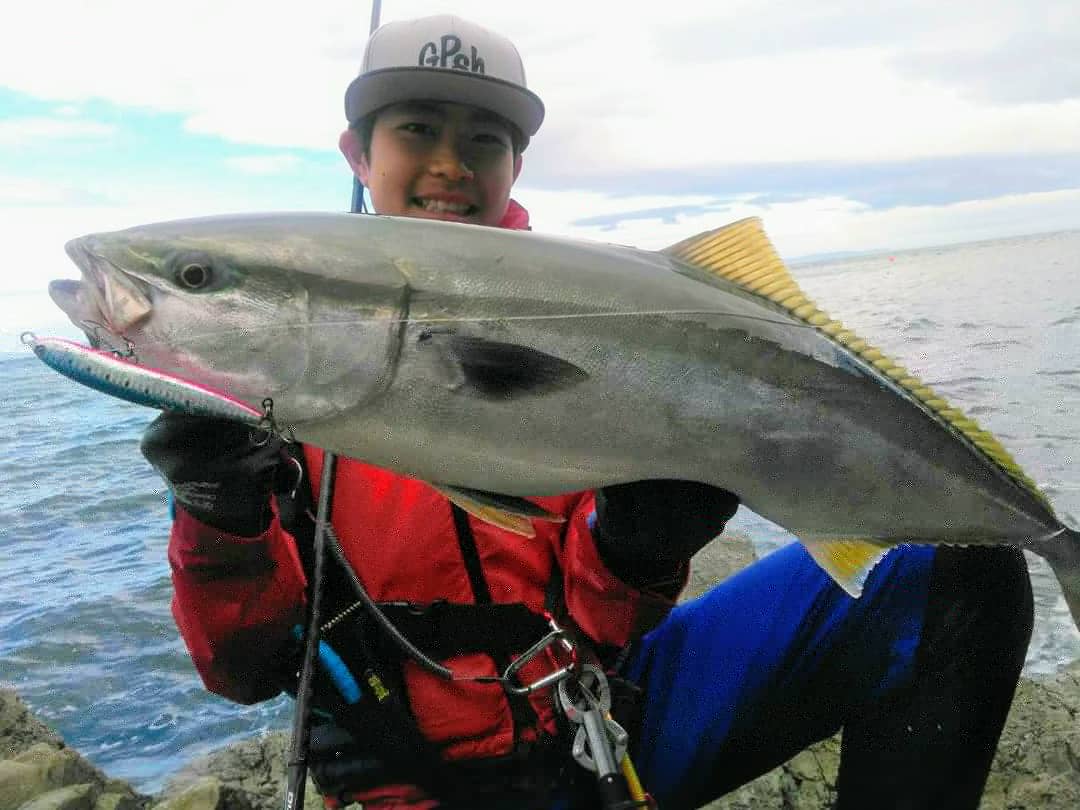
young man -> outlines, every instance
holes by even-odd
[[[366,807],[597,806],[595,783],[570,758],[573,725],[558,711],[550,688],[515,693],[566,664],[551,646],[501,683],[491,681],[549,631],[548,610],[576,629],[583,650],[607,667],[617,691],[616,716],[631,729],[631,750],[644,783],[664,809],[697,807],[781,763],[809,744],[844,728],[839,808],[975,808],[1012,698],[1031,630],[1031,592],[1022,555],[1013,549],[896,549],[873,572],[859,601],[844,595],[796,543],[762,560],[698,599],[672,609],[692,555],[721,531],[739,503],[732,493],[688,482],[651,481],[534,500],[566,523],[538,522],[532,542],[470,517],[428,485],[349,459],[338,460],[332,523],[349,566],[395,628],[438,664],[429,667],[360,605],[347,568],[330,568],[323,635],[328,646],[317,685],[312,770],[321,791],[333,801],[362,801]],[[174,616],[207,688],[240,702],[256,702],[295,688],[298,623],[302,620],[313,526],[307,512],[320,482],[321,451],[253,441],[246,428],[165,414],[147,430],[142,450],[173,488],[176,512],[169,553],[175,587]],[[528,214],[509,197],[526,147],[544,117],[541,101],[527,88],[518,52],[506,38],[461,19],[441,16],[383,26],[369,41],[361,74],[348,88],[341,149],[380,213],[512,228],[528,228]],[[193,480],[217,497],[184,501]]]

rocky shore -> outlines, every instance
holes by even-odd
[[[143,795],[122,781],[108,778],[31,714],[12,691],[0,691],[0,810],[275,810],[281,806],[286,736],[279,732],[235,744],[190,764],[157,796]],[[1080,804],[1080,661],[1053,677],[1022,680],[999,747],[981,807],[985,810],[1008,810],[1037,807],[1041,810],[1072,810]],[[770,773],[709,805],[709,810],[825,810],[833,805],[840,746],[839,736],[817,744]],[[309,784],[305,810],[315,810],[322,806]]]
[[[0,810],[275,810],[282,805],[286,736],[280,733],[254,738],[225,748],[189,764],[156,796],[143,795],[123,781],[109,778],[68,745],[55,732],[35,717],[11,690],[0,690]],[[1079,661],[1052,677],[1022,678],[996,756],[981,806],[984,810],[1008,810],[1037,807],[1041,810],[1070,810],[1080,806],[1080,669]],[[825,810],[833,805],[840,748],[839,735],[807,749],[782,766],[708,806],[709,810]],[[688,592],[695,593],[754,558],[746,538],[733,538],[728,544],[712,543],[700,556]],[[323,807],[309,783],[304,810]]]

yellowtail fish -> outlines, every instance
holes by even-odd
[[[799,537],[819,563],[853,596],[887,548],[900,544],[1009,544],[1031,549],[1051,562],[1075,618],[1080,622],[1080,539],[997,439],[906,370],[824,312],[799,288],[756,219],[740,221],[657,251],[468,225],[403,218],[320,213],[230,215],[154,224],[72,240],[66,248],[84,275],[81,282],[54,282],[52,296],[76,323],[99,322],[115,340],[127,341],[147,366],[219,390],[251,406],[271,396],[279,425],[303,441],[431,482],[491,518],[503,507],[528,498],[645,479],[674,478],[704,482],[735,492],[746,506]]]

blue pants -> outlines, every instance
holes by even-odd
[[[851,598],[833,583],[797,542],[768,555],[695,600],[679,605],[661,625],[642,639],[623,671],[645,690],[643,724],[633,751],[642,781],[664,810],[696,807],[785,762],[808,745],[836,733],[848,718],[869,710],[878,697],[910,678],[921,633],[935,549],[926,545],[894,548],[872,572],[860,599]]]

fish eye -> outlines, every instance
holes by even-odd
[[[214,277],[210,265],[198,262],[186,262],[177,269],[175,276],[177,283],[182,287],[189,290],[199,290],[209,285]]]

